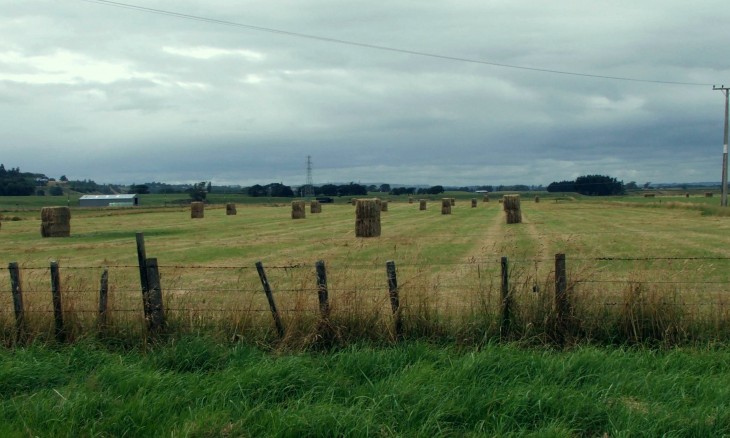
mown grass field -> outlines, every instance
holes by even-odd
[[[441,215],[439,199],[431,199],[425,212],[403,198],[391,200],[388,211],[381,214],[382,234],[380,238],[355,238],[353,206],[343,200],[323,206],[323,212],[292,221],[289,202],[240,203],[237,216],[226,216],[223,203],[207,206],[204,219],[191,220],[188,206],[164,207],[155,196],[154,206],[128,209],[73,209],[71,238],[40,238],[39,209],[5,207],[0,237],[5,263],[18,262],[22,268],[26,311],[36,334],[51,330],[48,263],[58,260],[63,274],[64,304],[75,338],[94,329],[100,271],[109,268],[112,327],[135,336],[143,330],[135,232],[145,233],[147,257],[156,257],[161,268],[163,294],[171,326],[185,333],[215,326],[228,337],[269,340],[273,334],[270,315],[254,265],[259,260],[264,265],[291,338],[306,343],[317,324],[317,292],[314,264],[319,259],[326,263],[332,311],[343,339],[391,339],[393,335],[385,269],[388,259],[396,263],[406,329],[413,337],[439,337],[473,344],[499,335],[500,257],[508,257],[510,269],[510,292],[515,299],[513,336],[542,338],[550,322],[554,275],[554,254],[566,253],[572,307],[580,325],[576,337],[604,342],[650,339],[670,342],[721,339],[727,330],[730,220],[702,196],[648,198],[591,199],[522,197],[523,224],[507,225],[496,196],[472,209],[469,197],[458,199],[451,215]],[[12,305],[7,280],[0,297],[6,339],[12,335]]]

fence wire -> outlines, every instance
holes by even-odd
[[[596,257],[568,259],[567,292],[573,313],[583,321],[583,329],[597,331],[592,320],[634,321],[618,326],[631,333],[662,328],[664,318],[682,318],[720,329],[730,323],[730,257]],[[461,263],[396,263],[401,312],[412,320],[449,318],[463,322],[486,314],[495,322],[503,310],[505,285],[499,259],[471,260]],[[251,325],[271,326],[271,311],[255,266],[160,265],[159,272],[166,316],[192,325],[213,321],[235,321],[234,326]],[[108,270],[108,295],[107,314],[111,325],[135,324],[143,331],[145,319],[139,267],[130,265],[60,267],[64,314],[80,332],[96,327],[100,310],[100,278],[103,271]],[[386,267],[369,264],[334,264],[326,266],[328,299],[334,316],[384,321],[392,316]],[[512,318],[527,331],[539,324],[547,324],[555,302],[555,267],[553,258],[518,259],[508,259],[507,288],[514,305]],[[278,310],[289,326],[301,323],[302,318],[316,320],[320,312],[318,281],[314,262],[264,266]],[[49,328],[53,312],[50,283],[50,267],[24,267],[20,268],[23,309],[28,320]],[[9,276],[5,276],[4,285],[0,286],[0,326],[12,326],[15,309]]]

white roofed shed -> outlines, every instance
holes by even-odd
[[[79,198],[79,206],[84,207],[126,207],[139,205],[139,198],[137,194],[119,194],[115,195],[84,195]]]

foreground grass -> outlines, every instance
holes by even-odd
[[[464,436],[503,435],[575,436],[717,436],[730,433],[730,377],[727,373],[730,351],[693,349],[653,350],[599,349],[587,346],[570,352],[524,349],[514,346],[488,345],[480,350],[467,350],[416,343],[384,348],[353,346],[335,352],[274,354],[243,345],[227,346],[192,337],[149,350],[116,351],[90,341],[63,347],[40,345],[0,351],[0,436],[293,436]]]

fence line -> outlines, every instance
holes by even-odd
[[[15,315],[15,337],[20,340],[27,329],[27,314],[52,314],[54,319],[54,333],[57,340],[62,343],[67,337],[66,314],[97,314],[99,328],[106,328],[109,324],[109,316],[117,312],[143,316],[146,331],[151,337],[166,331],[166,312],[270,312],[279,338],[285,338],[288,329],[281,318],[281,313],[296,313],[319,314],[320,323],[317,330],[321,339],[330,339],[335,335],[331,321],[330,295],[379,292],[383,294],[377,299],[390,304],[392,329],[396,339],[402,339],[409,313],[419,306],[402,301],[398,294],[410,281],[419,279],[418,272],[399,284],[395,261],[387,261],[380,286],[362,285],[355,287],[336,287],[329,286],[324,262],[320,260],[313,265],[300,264],[267,268],[277,270],[316,269],[316,286],[273,289],[266,278],[261,261],[255,265],[270,307],[232,305],[227,307],[214,303],[208,306],[184,307],[166,304],[162,294],[189,293],[206,298],[237,293],[245,295],[262,293],[252,285],[245,287],[206,287],[192,288],[176,286],[174,277],[168,288],[159,273],[161,269],[207,270],[252,269],[251,267],[171,266],[157,265],[157,258],[148,258],[140,246],[140,266],[123,266],[123,268],[139,270],[140,281],[135,289],[128,284],[117,286],[109,281],[110,269],[119,267],[105,266],[100,280],[98,309],[79,308],[65,309],[63,296],[88,293],[89,287],[62,287],[61,280],[68,281],[71,277],[61,275],[61,271],[79,269],[101,269],[89,267],[62,267],[55,261],[47,268],[20,267],[14,262],[8,265],[11,289],[0,289],[3,296],[13,295],[13,308],[0,309],[0,314]],[[455,264],[477,269],[480,290],[487,290],[483,282],[499,285],[500,297],[496,302],[500,338],[508,339],[519,316],[518,307],[531,304],[517,303],[518,287],[530,286],[535,296],[544,296],[542,286],[553,291],[552,304],[547,307],[546,321],[550,322],[550,337],[562,346],[580,324],[576,321],[574,301],[580,294],[579,286],[583,284],[604,284],[621,286],[630,298],[602,302],[603,306],[648,306],[645,291],[640,288],[632,289],[633,285],[648,287],[655,285],[730,285],[729,281],[650,280],[577,278],[569,274],[565,254],[555,254],[554,267],[549,273],[555,284],[540,283],[537,278],[531,280],[531,285],[519,284],[525,279],[513,278],[519,270],[505,256],[499,260],[500,271],[483,276],[480,263],[467,263]],[[22,289],[22,271],[51,276],[51,308],[33,308],[22,297],[48,292],[37,288]],[[287,305],[282,308],[277,307],[275,297],[283,293],[308,294],[314,296],[315,291],[319,304],[315,307],[303,307]],[[574,259],[606,262],[625,261],[665,261],[730,260],[728,257],[693,257],[619,258],[599,257],[595,258]],[[728,289],[712,289],[718,299],[701,302],[671,302],[659,300],[648,304],[679,307],[728,306],[718,294],[726,294]],[[134,308],[114,306],[108,309],[108,296],[138,293],[139,306]],[[474,283],[445,281],[429,286],[429,292],[458,292],[462,288],[474,287]],[[457,302],[452,298],[446,306],[473,310],[474,302]],[[406,267],[428,267],[432,264],[406,265]],[[606,289],[605,296],[606,301],[612,291]]]
[[[633,261],[730,261],[730,256],[651,256],[639,257],[617,256],[598,256],[596,257],[571,257],[572,261],[603,261],[610,262]],[[417,263],[409,262],[399,263],[399,266],[417,267],[450,266],[471,266],[479,264],[487,264],[501,265],[500,255],[493,258],[487,259],[474,258],[468,261],[440,262]],[[197,269],[206,270],[210,269],[231,270],[256,270],[255,266],[240,265],[236,266],[220,265],[173,265],[159,264],[158,267],[162,269],[180,269],[193,270]],[[139,265],[123,265],[107,264],[94,266],[64,266],[64,270],[92,270],[109,268],[130,269],[139,269]],[[266,266],[267,270],[280,270],[311,269],[317,264],[302,262],[288,265],[276,265]],[[359,263],[342,265],[334,264],[329,266],[340,268],[344,266],[349,269],[359,269],[380,268],[380,263]],[[526,258],[512,257],[509,261],[519,263],[549,262],[553,259],[544,257]],[[38,270],[47,271],[51,268],[45,266],[22,266],[24,270]],[[8,270],[9,268],[0,266],[0,270]]]

